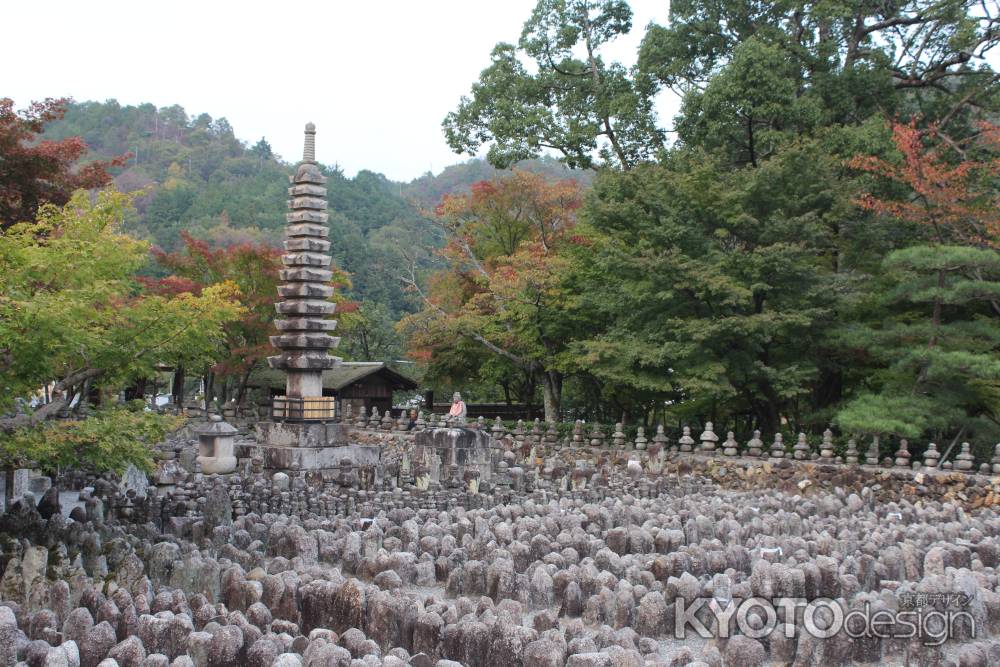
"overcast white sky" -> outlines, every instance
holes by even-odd
[[[228,118],[239,138],[253,143],[263,135],[286,160],[300,158],[303,125],[310,120],[317,124],[317,158],[324,163],[338,163],[349,176],[366,167],[396,180],[408,180],[465,159],[449,151],[439,124],[489,63],[489,52],[498,41],[515,41],[536,0],[366,0],[362,2],[286,2],[179,0],[156,4],[136,1],[38,0],[0,5],[0,18],[5,26],[2,48],[7,62],[21,61],[0,74],[0,96],[12,97],[18,106],[46,97],[70,96],[79,101],[115,99],[124,104],[182,105],[191,116],[203,112]],[[632,64],[646,24],[667,21],[667,0],[633,0],[634,32],[606,52],[613,59]],[[673,100],[663,100],[661,124],[668,127],[676,105]]]

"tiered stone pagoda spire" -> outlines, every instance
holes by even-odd
[[[326,405],[322,399],[322,373],[341,361],[327,352],[340,341],[329,333],[335,329],[336,320],[324,319],[334,313],[335,304],[328,300],[333,294],[330,249],[328,222],[325,180],[315,160],[315,125],[309,122],[306,126],[303,159],[290,181],[285,248],[278,292],[283,300],[275,305],[281,318],[274,321],[280,334],[271,338],[271,344],[282,351],[280,355],[268,358],[269,367],[287,372],[286,397],[293,400],[282,402],[284,409],[296,412],[300,417],[321,419],[332,417],[333,399]],[[314,399],[304,403],[295,399]]]

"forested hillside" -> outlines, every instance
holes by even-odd
[[[130,223],[130,230],[168,252],[179,249],[182,230],[218,246],[246,241],[279,245],[283,233],[287,180],[297,156],[277,156],[265,138],[252,142],[241,140],[225,118],[214,118],[208,114],[190,115],[180,105],[158,108],[153,105],[123,106],[113,101],[72,103],[64,118],[46,126],[45,138],[82,137],[91,150],[88,160],[132,154],[114,179],[119,190],[144,192],[136,200],[138,218]],[[498,171],[483,160],[475,159],[448,167],[440,175],[427,174],[408,184],[393,182],[382,175],[364,169],[350,178],[335,166],[327,166],[332,248],[335,263],[351,275],[351,296],[391,323],[411,309],[399,278],[414,260],[421,270],[433,261],[431,250],[440,245],[433,226],[423,222],[422,210],[436,205],[445,194],[467,190],[473,182],[494,177]],[[524,169],[589,181],[589,173],[571,172],[555,160],[545,159],[525,162]]]

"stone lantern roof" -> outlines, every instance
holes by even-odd
[[[200,435],[212,436],[221,435],[233,435],[238,433],[238,429],[223,420],[221,416],[217,415],[212,415],[209,422],[199,426],[194,430]]]

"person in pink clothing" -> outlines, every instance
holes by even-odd
[[[453,402],[450,410],[448,414],[448,421],[456,423],[465,423],[467,412],[467,408],[459,392],[455,392],[453,396]]]

